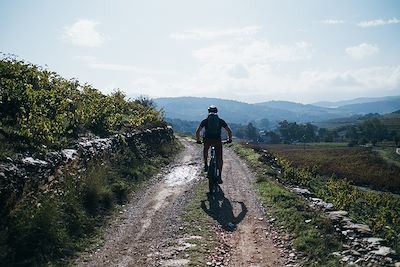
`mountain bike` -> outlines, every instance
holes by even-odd
[[[220,190],[219,184],[218,183],[218,179],[220,175],[221,170],[219,168],[218,159],[216,154],[216,150],[214,146],[212,146],[211,149],[211,155],[208,167],[207,175],[209,182],[209,193],[212,194],[218,193]]]
[[[221,170],[219,169],[219,165],[218,158],[216,152],[215,146],[211,146],[210,159],[208,166],[207,175],[208,180],[209,184],[209,194],[213,195],[218,193],[222,190],[221,189],[218,183],[218,178],[219,178],[221,174]],[[231,143],[228,141],[223,141],[222,144]],[[201,142],[198,143],[201,144]]]

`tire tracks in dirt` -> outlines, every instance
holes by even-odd
[[[216,218],[221,226],[218,230],[229,233],[226,242],[231,249],[229,258],[223,261],[226,266],[238,267],[241,266],[250,266],[254,267],[259,266],[286,266],[286,253],[283,249],[279,249],[272,238],[278,234],[269,223],[264,219],[264,213],[257,199],[253,184],[255,181],[255,176],[252,172],[235,153],[228,149],[224,149],[223,183],[221,187],[224,193],[223,200],[221,206],[222,212],[222,218]],[[230,227],[231,223],[237,227],[234,228]],[[227,206],[224,211],[222,206]],[[214,261],[211,265],[217,265]]]
[[[156,176],[148,186],[139,192],[126,204],[123,212],[113,220],[104,235],[104,244],[95,251],[85,252],[73,265],[78,266],[186,266],[190,263],[187,257],[180,258],[175,256],[192,245],[188,239],[197,237],[181,237],[180,229],[183,224],[181,217],[184,207],[188,201],[196,181],[202,178],[201,171],[202,163],[201,150],[189,137],[180,139],[185,148],[177,157],[173,164]],[[209,198],[199,204],[216,222],[216,237],[220,243],[227,251],[220,257],[224,259],[219,262],[208,262],[209,265],[230,266],[285,266],[285,252],[274,244],[273,233],[276,235],[272,227],[263,217],[263,212],[258,203],[253,186],[255,177],[243,161],[232,151],[225,148],[223,177],[224,183],[221,187],[224,193],[222,198],[217,202],[211,203]],[[234,223],[234,229],[230,226]],[[213,255],[208,256],[211,260]]]

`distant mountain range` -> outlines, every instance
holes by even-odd
[[[283,120],[294,121],[301,123],[310,122],[317,122],[356,115],[361,115],[371,113],[377,113],[382,114],[394,112],[400,109],[400,96],[390,96],[392,97],[372,98],[359,98],[351,100],[332,102],[319,102],[312,104],[303,104],[285,101],[271,101],[253,104],[236,101],[213,98],[185,97],[165,98],[156,98],[154,101],[158,108],[163,109],[167,118],[184,120],[189,121],[199,121],[207,115],[207,107],[214,104],[218,107],[220,116],[224,118],[227,122],[245,124],[251,121],[258,121],[263,119],[267,119],[273,123],[275,123]]]

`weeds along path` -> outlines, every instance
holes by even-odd
[[[185,197],[187,191],[191,189],[196,179],[199,179],[201,158],[199,151],[199,147],[195,145],[193,141],[188,139],[180,139],[185,147],[170,168],[159,174],[149,186],[141,192],[137,194],[126,204],[122,214],[112,222],[104,237],[104,244],[96,252],[86,253],[74,265],[81,266],[160,266],[165,256],[162,252],[174,243],[174,237],[179,230],[180,226],[179,214],[186,202]]]
[[[188,227],[181,217],[193,191],[196,180],[202,179],[202,149],[190,139],[180,138],[185,148],[177,158],[172,167],[158,175],[150,185],[131,199],[120,216],[113,221],[106,232],[104,238],[104,244],[95,251],[83,253],[82,257],[75,262],[75,266],[204,266],[190,262],[190,250],[194,245],[187,239],[194,238],[199,240],[198,246],[204,246],[200,242],[206,242],[205,237],[196,236],[182,237],[184,227]],[[253,186],[255,178],[244,162],[232,151],[225,148],[222,193],[219,199],[213,200],[204,194],[203,201],[195,204],[201,215],[213,222],[216,233],[214,237],[218,243],[228,248],[222,257],[218,248],[203,252],[208,266],[285,266],[285,251],[274,244],[273,239],[277,235],[267,221],[263,219],[263,213],[257,201]],[[191,225],[190,227],[205,227],[202,225]],[[236,227],[230,228],[233,223]]]

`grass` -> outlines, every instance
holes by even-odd
[[[214,234],[212,229],[214,224],[213,220],[204,212],[200,205],[201,201],[205,199],[208,191],[208,184],[207,180],[202,180],[197,185],[193,193],[193,195],[190,201],[185,208],[183,217],[184,225],[184,233],[189,236],[200,236],[202,239],[194,239],[189,242],[196,245],[196,246],[190,248],[185,252],[189,254],[189,259],[190,261],[189,266],[205,266],[207,260],[205,256],[210,254],[209,252],[216,246],[217,242],[214,237]]]
[[[369,148],[359,147],[327,146],[314,145],[310,146],[296,145],[259,145],[259,149],[267,149],[278,156],[291,162],[294,166],[299,168],[310,167],[314,168],[317,173],[322,175],[329,176],[335,175],[338,178],[345,178],[357,185],[364,186],[370,186],[374,189],[381,190],[388,190],[392,192],[400,192],[400,166],[386,162],[380,155]]]
[[[256,153],[253,149],[247,148],[240,145],[234,145],[233,147],[236,153],[243,157],[257,173],[257,181],[256,186],[257,192],[263,204],[269,207],[276,219],[276,226],[281,226],[289,232],[293,238],[293,247],[304,254],[306,258],[305,266],[339,266],[338,259],[333,256],[332,253],[341,249],[342,242],[335,233],[329,221],[319,213],[313,210],[299,197],[288,190],[271,177],[272,169],[260,161],[260,155]]]
[[[33,193],[23,197],[6,219],[0,230],[0,259],[1,265],[12,266],[41,266],[49,264],[65,265],[71,257],[75,255],[77,251],[93,247],[99,244],[98,237],[101,229],[111,217],[118,204],[122,204],[128,199],[128,195],[142,186],[148,178],[155,174],[160,168],[170,162],[177,149],[176,145],[162,147],[159,151],[147,151],[143,146],[140,150],[125,148],[111,158],[98,158],[97,162],[89,164],[86,168],[86,172],[79,173],[75,169],[63,170],[67,175],[60,179],[60,184],[47,193]]]

